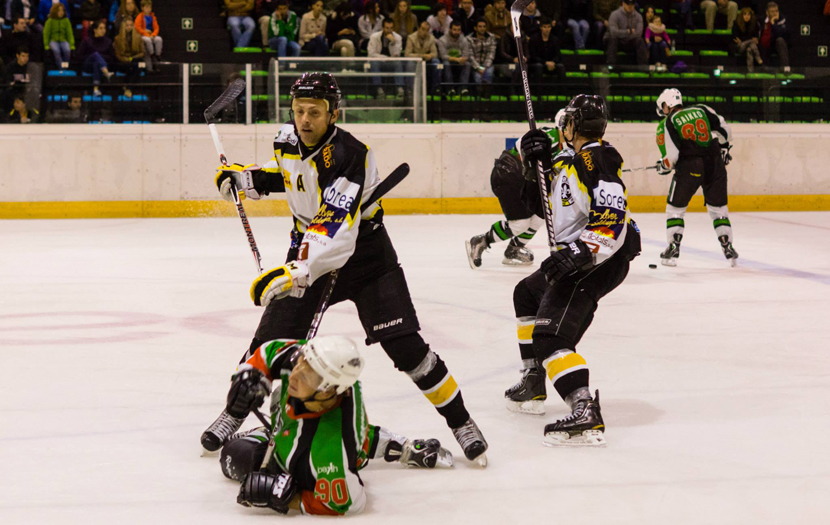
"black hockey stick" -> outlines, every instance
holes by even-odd
[[[219,98],[204,111],[205,120],[209,127],[213,141],[221,163],[224,167],[229,165],[215,123],[216,115],[236,100],[239,95],[245,90],[246,85],[244,80],[240,78],[235,80],[222,94]],[[262,273],[261,257],[238,190],[232,181],[232,188],[231,194],[248,241],[249,246],[253,255],[258,272]]]
[[[526,103],[526,108],[530,130],[537,129],[529,84],[526,59],[524,55],[520,20],[523,13],[532,0],[515,0],[511,7],[511,16],[518,56],[518,64],[521,72],[524,95]],[[547,183],[549,179],[553,185],[551,161],[538,161],[537,167],[539,188],[544,210],[549,246],[552,250],[555,245],[555,238],[553,220],[548,200]]]

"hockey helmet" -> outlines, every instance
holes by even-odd
[[[311,72],[313,73],[304,73],[292,86],[289,93],[292,100],[299,98],[306,98],[323,100],[327,101],[329,113],[339,109],[340,102],[342,97],[342,93],[334,77],[329,73]]]
[[[564,115],[562,118],[561,129],[564,129],[571,120],[574,122],[574,132],[587,137],[600,138],[604,135],[607,126],[608,114],[607,106],[604,100],[601,96],[580,94],[573,98],[564,110]]]
[[[669,109],[683,105],[681,92],[675,88],[668,88],[663,91],[656,101],[657,106],[656,111],[659,117],[666,117],[662,110],[664,102]]]
[[[554,120],[554,126],[560,130],[560,132],[564,130],[564,126],[565,108],[561,108],[556,114]]]
[[[301,349],[301,354],[310,367],[321,378],[315,389],[323,391],[335,386],[337,394],[343,393],[357,381],[364,365],[364,361],[355,344],[351,339],[341,336],[322,336],[309,340]]]

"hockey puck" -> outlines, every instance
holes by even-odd
[[[655,264],[649,264],[649,268],[652,269],[656,269],[657,267],[657,265]]]

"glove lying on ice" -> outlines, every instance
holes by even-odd
[[[281,267],[262,273],[253,283],[251,289],[251,298],[257,306],[267,306],[272,300],[285,298],[289,296],[299,298],[303,296],[307,285],[309,273],[308,267],[304,261],[292,261]]]
[[[242,481],[237,499],[238,503],[244,506],[255,507],[268,507],[281,514],[287,514],[289,510],[289,505],[297,490],[296,482],[291,475],[285,473],[278,475],[257,471],[248,474]]]
[[[551,254],[552,255],[542,262],[541,269],[545,275],[547,282],[552,283],[561,280],[577,273],[588,269],[593,266],[593,256],[587,245],[581,239],[570,243],[562,249]]]
[[[256,200],[260,199],[260,195],[256,190],[254,186],[253,175],[262,168],[255,164],[251,164],[244,166],[235,163],[228,166],[221,166],[217,168],[217,173],[215,179],[216,184],[223,199],[227,201],[233,201],[232,190],[232,185],[235,185],[240,194],[240,199],[250,198]]]

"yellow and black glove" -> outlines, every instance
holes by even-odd
[[[281,267],[265,272],[255,279],[250,289],[251,297],[256,306],[267,306],[273,300],[290,296],[297,298],[302,297],[308,284],[309,270],[307,264],[303,261],[292,261]]]
[[[256,164],[242,165],[234,163],[228,166],[222,166],[218,167],[215,179],[216,184],[223,199],[230,202],[234,201],[232,193],[234,184],[239,193],[242,200],[248,197],[257,201],[261,196],[254,187],[253,175],[262,169]]]

